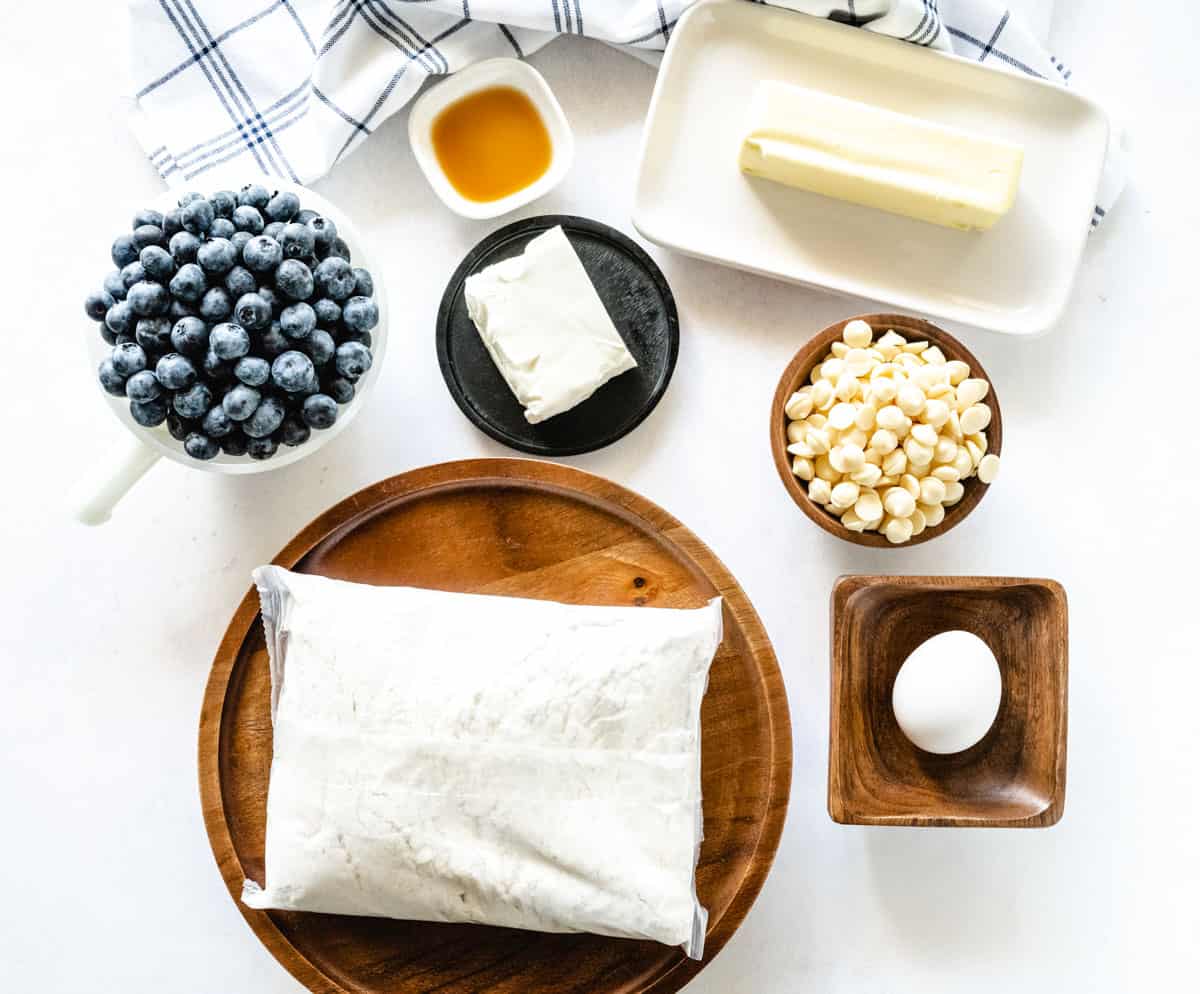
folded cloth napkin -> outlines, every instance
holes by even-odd
[[[528,55],[562,34],[586,35],[648,56],[664,48],[680,15],[697,0],[261,0],[258,8],[241,0],[130,0],[133,129],[163,178],[174,187],[198,180],[210,187],[257,172],[306,183],[326,173],[414,96],[427,77],[446,75],[487,57]],[[990,0],[946,0],[943,11],[938,0],[773,0],[780,5],[1065,84],[1072,74],[1005,10]],[[1097,225],[1122,189],[1124,172],[1114,140],[1092,223]]]

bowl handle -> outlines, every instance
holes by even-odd
[[[125,495],[160,458],[156,451],[131,436],[114,456],[101,468],[92,470],[80,483],[72,499],[73,514],[78,521],[88,525],[99,525],[109,521],[114,508]]]

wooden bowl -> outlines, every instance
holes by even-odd
[[[895,826],[1046,827],[1060,820],[1065,802],[1067,707],[1067,603],[1064,589],[1053,580],[992,577],[905,576],[841,576],[832,594],[831,676],[828,811],[838,823]],[[903,733],[892,710],[892,689],[900,667],[915,648],[933,635],[956,629],[971,632],[988,644],[1001,669],[1002,695],[997,717],[985,737],[969,749],[950,755],[937,755],[918,749]]]
[[[989,392],[985,401],[992,411],[991,423],[987,429],[988,453],[1001,454],[1002,418],[996,390],[979,360],[955,337],[925,320],[900,314],[879,313],[847,318],[828,327],[813,337],[796,353],[781,377],[771,407],[771,445],[777,470],[785,488],[794,501],[809,518],[827,532],[851,543],[878,548],[903,548],[928,541],[948,531],[962,521],[981,501],[989,486],[974,476],[963,482],[964,494],[958,503],[946,509],[943,522],[896,546],[878,531],[855,532],[843,526],[837,518],[809,498],[805,484],[792,473],[792,458],[788,452],[786,403],[793,393],[808,382],[813,369],[825,359],[833,342],[841,339],[843,328],[851,320],[862,320],[871,325],[876,337],[893,328],[910,341],[926,340],[940,347],[948,360],[956,359],[968,363],[972,377],[985,379],[989,384]]]

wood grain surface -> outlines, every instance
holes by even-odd
[[[288,568],[352,581],[553,599],[567,603],[697,607],[718,593],[724,598],[724,639],[712,666],[702,710],[702,780],[705,837],[697,870],[698,895],[710,914],[703,961],[655,943],[587,935],[554,935],[473,925],[423,923],[302,913],[252,911],[238,901],[244,877],[262,882],[265,809],[271,754],[268,664],[255,592],[249,590],[231,622],[214,660],[199,724],[199,777],[203,812],[214,855],[232,897],[260,940],[293,975],[313,992],[556,992],[675,992],[717,954],[746,915],[770,868],[785,818],[791,774],[790,724],[782,678],[767,635],[740,586],[704,544],[669,514],[630,490],[566,466],[529,460],[488,458],[431,466],[385,480],[343,501],[304,529],[274,561]]]
[[[892,328],[910,341],[926,340],[940,347],[948,360],[957,359],[967,363],[972,377],[984,379],[990,384],[985,402],[993,412],[991,422],[986,431],[989,452],[1000,455],[1003,437],[1001,410],[995,388],[979,360],[957,339],[928,321],[901,314],[880,313],[850,317],[831,325],[811,338],[795,355],[781,376],[771,407],[770,424],[772,453],[780,479],[793,500],[810,519],[827,532],[851,543],[877,548],[905,548],[928,541],[945,533],[965,519],[983,498],[989,487],[976,477],[963,481],[964,495],[958,503],[946,509],[944,519],[939,525],[926,529],[905,543],[894,545],[878,531],[855,532],[843,526],[836,517],[809,498],[805,484],[792,473],[792,457],[788,453],[786,402],[794,392],[808,383],[813,369],[827,357],[831,344],[841,339],[844,326],[852,320],[862,320],[871,325],[876,337]]]
[[[845,576],[836,581],[831,604],[831,683],[828,806],[832,819],[845,824],[927,826],[1044,827],[1058,822],[1065,803],[1067,707],[1067,604],[1064,589],[1054,580],[993,577],[916,576]],[[901,731],[892,708],[892,689],[899,667],[917,646],[940,632],[957,629],[971,632],[987,643],[1000,665],[1002,684],[1001,706],[991,729],[977,745],[954,755],[935,755],[916,748]]]

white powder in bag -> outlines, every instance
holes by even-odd
[[[699,713],[711,662],[722,637],[720,599],[694,610],[574,606],[526,599],[354,584],[267,567],[255,570],[271,661],[274,750],[267,804],[264,888],[246,880],[242,900],[251,907],[488,924],[553,932],[582,931],[655,940],[701,956],[706,916],[695,895],[694,870],[702,834]]]

